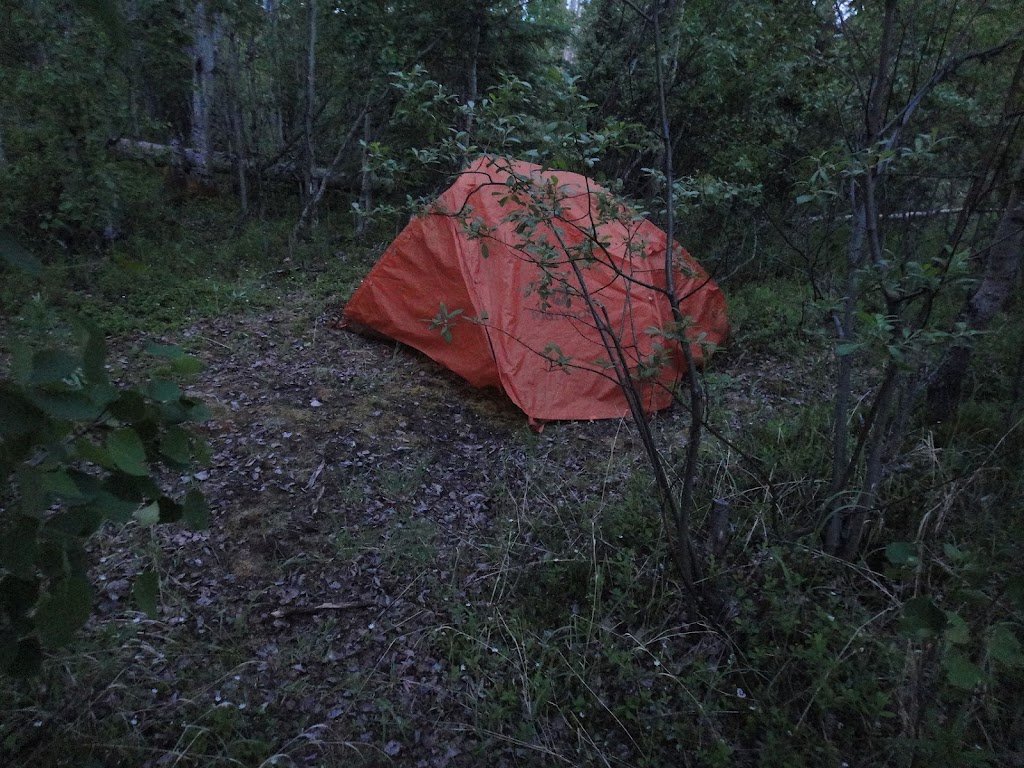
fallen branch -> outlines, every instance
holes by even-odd
[[[334,611],[343,611],[373,607],[374,603],[370,601],[354,601],[356,602],[338,603],[324,603],[314,606],[309,606],[286,608],[280,608],[269,613],[268,616],[273,619],[282,619],[300,615],[312,615],[323,612]]]
[[[963,206],[954,208],[942,208],[919,211],[903,211],[877,214],[880,220],[907,220],[960,214],[964,210]],[[831,217],[824,215],[815,215],[806,220],[810,222],[821,222]],[[845,215],[831,218],[841,221],[850,221],[854,219],[852,214]],[[977,210],[978,213],[999,213],[997,209]]]

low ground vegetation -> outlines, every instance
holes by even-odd
[[[1024,723],[1014,704],[1024,661],[1019,643],[1024,590],[1018,557],[1024,425],[1010,395],[1012,364],[1019,317],[1007,314],[999,331],[983,338],[971,394],[954,423],[910,428],[904,458],[887,479],[886,504],[870,522],[863,558],[845,562],[821,548],[820,509],[825,500],[831,367],[825,313],[796,276],[727,285],[736,333],[707,371],[713,426],[731,441],[704,444],[696,531],[706,531],[715,500],[729,511],[724,545],[714,545],[710,573],[727,599],[727,613],[712,622],[687,610],[671,567],[634,427],[629,421],[553,424],[535,435],[517,410],[495,393],[475,391],[407,349],[333,329],[340,304],[379,253],[379,246],[325,239],[309,241],[282,263],[288,230],[261,223],[223,232],[199,205],[177,223],[192,241],[129,242],[70,267],[49,267],[41,283],[7,283],[4,302],[9,337],[53,339],[73,311],[107,327],[112,375],[138,376],[138,355],[148,342],[174,343],[205,364],[184,388],[213,414],[202,426],[210,464],[164,478],[173,487],[202,487],[212,511],[209,529],[106,527],[88,545],[97,608],[77,643],[51,656],[40,677],[0,685],[0,751],[7,765],[311,765],[508,766],[553,765],[1009,765],[1024,751]],[[684,455],[687,414],[677,408],[653,419],[664,450]],[[131,581],[155,561],[162,585],[154,618],[137,609]]]

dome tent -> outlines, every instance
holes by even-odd
[[[471,165],[421,216],[412,220],[380,258],[343,310],[344,322],[351,327],[366,327],[417,349],[479,387],[498,386],[532,421],[613,418],[630,412],[610,365],[598,321],[611,331],[639,386],[647,412],[667,407],[673,399],[670,390],[687,366],[678,345],[658,333],[672,324],[672,310],[664,292],[667,236],[657,226],[632,212],[589,178],[505,158],[483,157]],[[684,314],[690,319],[686,332],[695,358],[700,362],[706,349],[724,342],[728,332],[724,297],[710,277],[683,249],[676,245],[673,283]]]

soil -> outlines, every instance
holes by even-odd
[[[525,416],[498,392],[475,390],[422,356],[401,346],[334,329],[326,315],[312,320],[297,295],[271,311],[206,321],[161,342],[180,344],[201,358],[207,366],[189,390],[211,406],[216,418],[201,427],[214,456],[210,465],[168,483],[201,488],[212,508],[212,525],[204,531],[163,528],[104,533],[93,545],[99,605],[86,637],[98,649],[89,672],[73,673],[61,707],[28,713],[37,734],[25,743],[11,744],[16,765],[36,765],[52,740],[117,741],[117,754],[137,748],[137,765],[215,764],[203,754],[230,755],[227,764],[469,766],[485,758],[493,766],[572,762],[572,749],[557,748],[578,741],[568,722],[547,722],[531,740],[483,721],[476,707],[494,681],[474,672],[472,653],[491,653],[487,631],[467,626],[474,608],[524,596],[536,601],[538,626],[548,619],[544,599],[574,611],[572,586],[531,584],[531,564],[551,559],[550,536],[562,537],[561,552],[586,552],[600,544],[579,522],[580,512],[627,494],[642,459],[629,420],[551,424],[539,435],[528,430]],[[793,404],[785,366],[776,361],[772,376],[764,375],[764,361],[725,359],[722,366],[733,424]],[[162,613],[151,620],[133,609],[130,582],[154,557],[162,579]],[[669,450],[677,449],[686,433],[684,413],[670,412],[657,418]],[[143,339],[115,341],[113,363],[127,367]]]

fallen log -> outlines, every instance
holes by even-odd
[[[203,167],[201,154],[192,148],[171,144],[164,144],[126,138],[119,138],[110,142],[109,147],[113,153],[122,158],[132,160],[147,160],[159,165],[199,168]],[[263,167],[253,160],[248,160],[246,164],[248,172],[256,174],[264,178],[285,181],[301,181],[301,174],[297,166],[290,162],[279,162]],[[237,158],[228,152],[210,152],[206,166],[211,173],[232,173],[237,171]],[[342,186],[343,175],[332,170],[332,168],[317,167],[312,170],[312,178],[321,181],[325,181],[328,186]]]
[[[916,219],[956,215],[963,211],[963,207],[946,207],[926,210],[898,211],[878,214],[879,220],[904,221]],[[833,217],[822,215],[816,215],[806,218],[807,221],[816,223],[830,219],[841,221],[853,221],[852,213]],[[978,209],[976,213],[997,213],[1000,211],[993,209]]]

